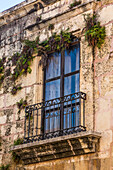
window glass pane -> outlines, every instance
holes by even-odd
[[[79,44],[76,45],[72,47],[71,48],[69,52],[69,50],[65,50],[65,64],[64,73],[66,74],[74,71],[79,70],[80,65],[79,64],[79,54],[80,56],[79,52],[80,54],[79,49]]]
[[[71,76],[69,76],[64,78],[64,95],[66,95],[74,93],[79,91],[79,73]]]
[[[48,113],[46,110],[45,119],[45,133],[56,131],[60,129],[60,111],[59,110],[55,111],[53,111],[53,112],[49,110]]]
[[[71,127],[75,127],[79,126],[79,105],[73,104],[73,106],[72,107],[68,107],[64,109],[64,129],[71,128]]]
[[[48,63],[46,69],[46,80],[49,79],[60,76],[60,72],[61,58],[61,54],[57,52],[50,54],[48,59]]]
[[[49,100],[60,97],[60,80],[59,79],[57,80],[46,83],[45,97],[46,102],[48,100]]]

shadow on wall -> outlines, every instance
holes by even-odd
[[[46,4],[44,5],[47,5],[51,3],[53,3],[59,0],[40,0],[44,3]]]

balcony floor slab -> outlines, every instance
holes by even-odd
[[[84,131],[86,132],[82,132],[64,136],[62,136],[50,139],[43,140],[25,144],[14,146],[11,147],[11,151],[15,152],[24,162],[24,164],[29,164],[46,161],[49,160],[58,159],[71,156],[84,155],[82,154],[93,153],[98,152],[99,144],[99,140],[101,136],[102,135],[98,132],[88,131]]]

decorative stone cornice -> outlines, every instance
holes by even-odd
[[[32,12],[34,12],[43,8],[48,5],[52,3],[56,3],[55,2],[60,0],[47,0],[49,1],[45,0],[25,0],[27,1],[23,1],[23,2],[16,5],[0,13],[0,26],[7,24],[8,22],[12,22],[12,21],[20,18],[23,17]]]
[[[34,12],[36,12],[35,15],[40,16],[42,18],[40,23],[42,22],[46,22],[46,21],[64,14],[77,9],[78,8],[80,8],[80,12],[79,13],[84,11],[84,10],[86,11],[92,7],[90,5],[88,8],[88,4],[93,5],[93,2],[94,4],[95,0],[90,0],[77,6],[72,9],[69,8],[69,4],[65,3],[65,1],[64,0],[62,4],[62,0],[48,0],[50,1],[44,0],[27,0],[15,6],[4,11],[0,13],[0,26],[8,24],[13,21],[23,17],[30,14]],[[48,5],[50,6],[51,4],[51,6],[48,10]],[[58,9],[62,7],[62,10],[60,10]],[[64,6],[64,5],[66,5],[65,9]],[[55,5],[52,5],[53,4]],[[38,23],[39,25],[39,22]]]
[[[82,132],[65,136],[58,137],[46,140],[25,144],[20,145],[11,147],[11,151],[14,151],[19,157],[20,155],[21,160],[23,160],[24,164],[30,164],[49,160],[62,158],[72,156],[80,155],[89,153],[93,153],[98,152],[99,146],[99,140],[101,136],[101,134],[96,132],[88,131],[90,132],[85,131],[87,132]]]

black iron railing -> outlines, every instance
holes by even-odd
[[[86,130],[85,123],[85,106],[86,94],[82,92],[78,92],[73,94],[72,94],[62,97],[39,103],[32,105],[26,107],[25,112],[25,122],[24,137],[24,141],[25,143],[47,139],[70,134],[75,133]]]

